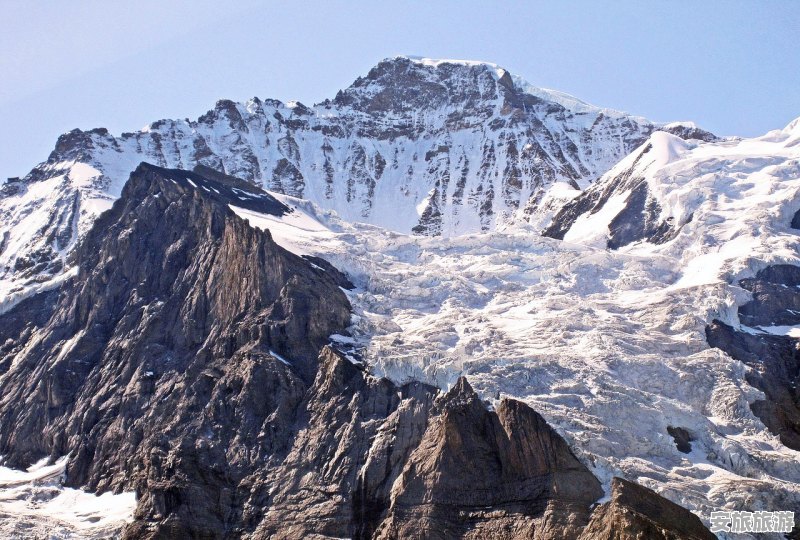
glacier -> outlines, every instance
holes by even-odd
[[[445,237],[417,237],[362,223],[351,223],[307,200],[275,195],[315,227],[289,229],[253,219],[252,225],[270,228],[277,243],[295,252],[323,257],[348,274],[358,288],[348,293],[356,313],[351,331],[371,372],[399,383],[414,379],[447,388],[463,374],[490,403],[508,395],[525,401],[546,417],[609,490],[612,476],[631,478],[707,519],[711,511],[722,509],[794,509],[800,507],[800,453],[783,445],[752,412],[748,404],[764,396],[745,381],[746,365],[707,344],[705,328],[715,318],[741,329],[736,308],[750,298],[737,282],[774,263],[800,264],[800,231],[789,226],[793,215],[800,210],[800,152],[796,122],[762,137],[709,142],[687,141],[659,131],[589,189],[603,190],[632,165],[660,203],[664,214],[684,223],[674,238],[662,245],[642,240],[613,251],[606,248],[610,223],[621,210],[629,193],[615,193],[619,204],[607,203],[613,211],[594,213],[592,227],[582,227],[580,216],[564,241],[543,237],[540,230],[524,222],[500,231]],[[680,453],[666,428],[680,425],[693,437],[691,453]]]

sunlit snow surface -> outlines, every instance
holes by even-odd
[[[79,490],[61,487],[60,482],[69,457],[65,457],[50,465],[45,459],[24,471],[19,471],[0,466],[0,538],[36,538],[63,539],[112,536],[127,522],[132,520],[136,502],[134,492],[117,494],[107,493],[99,496]]]
[[[637,171],[648,179],[666,214],[694,213],[676,239],[659,247],[642,242],[614,252],[595,246],[604,244],[613,211],[584,229],[583,244],[550,240],[527,228],[449,238],[412,237],[364,224],[350,224],[308,202],[277,195],[297,212],[303,228],[272,227],[267,219],[251,219],[254,225],[269,228],[277,242],[298,253],[320,255],[350,275],[358,287],[350,295],[356,314],[351,332],[363,346],[370,370],[400,382],[416,377],[445,388],[463,373],[489,401],[507,395],[526,400],[563,434],[577,454],[607,485],[612,475],[623,475],[650,487],[705,517],[714,509],[775,510],[800,508],[800,454],[783,446],[752,413],[748,404],[764,396],[745,382],[746,366],[707,345],[703,328],[715,317],[739,327],[736,307],[749,299],[749,294],[735,284],[767,265],[784,262],[799,264],[800,235],[787,226],[800,206],[800,146],[793,126],[758,139],[690,144],[665,134],[654,135],[650,161],[639,162]],[[684,426],[697,438],[689,455],[678,452],[665,427]],[[792,327],[757,330],[792,335]]]

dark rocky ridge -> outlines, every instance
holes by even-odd
[[[462,377],[450,391],[439,399],[434,408],[434,418],[392,489],[392,508],[375,535],[379,538],[439,537],[478,538],[497,537],[504,533],[513,538],[569,538],[575,536],[588,519],[590,505],[603,495],[599,482],[575,457],[564,442],[536,412],[518,401],[502,400],[495,412],[489,412]]]
[[[198,415],[225,377],[226,370],[215,364],[246,357],[258,371],[287,371],[270,350],[291,359],[293,376],[309,381],[315,376],[317,354],[331,333],[343,331],[349,320],[349,305],[335,278],[275,244],[268,233],[252,228],[227,207],[228,200],[259,211],[281,213],[288,209],[261,191],[235,197],[237,187],[184,171],[166,170],[143,164],[132,175],[121,198],[100,218],[77,253],[79,275],[66,286],[43,330],[28,337],[27,353],[17,354],[2,383],[0,447],[12,465],[25,465],[44,455],[73,454],[68,477],[71,484],[113,490],[125,484],[133,461],[126,459],[146,446],[158,447],[161,434],[152,431],[172,425],[178,430],[172,437],[190,438],[204,430],[231,423],[221,410]],[[4,322],[19,315],[20,307],[2,317]]]
[[[715,540],[716,536],[704,527],[700,519],[683,508],[662,498],[652,491],[632,482],[616,477],[612,482],[611,501],[603,504],[596,509],[589,524],[580,535],[579,540]]]
[[[800,267],[789,265],[773,265],[758,272],[755,278],[741,280],[740,285],[754,295],[751,300],[738,308],[740,323],[757,329],[753,333],[735,329],[716,319],[705,329],[709,345],[721,349],[734,358],[743,362],[750,368],[746,376],[747,383],[764,392],[766,399],[755,401],[750,407],[772,433],[779,436],[783,445],[800,451],[800,345],[800,340],[786,335],[775,335],[759,331],[759,326],[798,325],[800,321]]]
[[[124,531],[127,538],[407,538],[575,538],[591,520],[616,528],[617,513],[590,516],[591,504],[603,494],[598,482],[542,417],[522,403],[506,399],[490,412],[463,378],[447,393],[416,382],[401,387],[368,375],[325,343],[331,333],[345,331],[350,307],[339,286],[347,281],[333,266],[313,264],[278,247],[267,232],[256,230],[228,209],[230,203],[279,216],[290,210],[261,191],[239,185],[237,180],[208,171],[189,173],[141,164],[112,209],[100,217],[77,253],[79,275],[60,290],[30,298],[0,317],[6,375],[0,381],[0,450],[13,465],[26,465],[42,456],[70,455],[66,484],[95,491],[135,489],[139,500],[134,522]],[[694,525],[693,516],[652,493],[647,508],[673,511],[675,531]],[[615,508],[636,507],[635,501],[619,500]],[[637,521],[630,528],[650,526]]]
[[[800,324],[800,267],[784,264],[778,264],[766,268],[758,272],[755,278],[744,279],[739,282],[741,287],[752,293],[752,300],[741,306],[738,311],[741,323],[751,327],[764,326],[791,326]]]

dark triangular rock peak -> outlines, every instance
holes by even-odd
[[[266,363],[263,369],[289,371],[296,377],[311,382],[316,371],[318,352],[332,333],[345,332],[351,306],[333,278],[273,242],[268,232],[255,229],[228,208],[228,201],[239,196],[230,186],[201,175],[140,164],[112,208],[99,218],[77,252],[78,277],[65,286],[48,322],[28,339],[33,343],[8,369],[2,381],[0,446],[12,465],[27,465],[44,455],[80,455],[85,462],[73,466],[67,482],[102,489],[126,486],[130,465],[116,458],[134,456],[147,437],[161,438],[163,426],[172,425],[192,438],[197,428],[197,410],[202,410],[220,379],[204,373],[226,372],[225,364],[246,356],[248,362]],[[253,199],[260,210],[284,211],[269,196]],[[230,425],[225,408],[219,420]]]
[[[344,389],[351,386],[353,380],[360,381],[364,378],[360,373],[364,370],[350,361],[332,347],[327,345],[321,350],[319,367],[316,378],[314,383],[317,388],[338,393]]]
[[[640,485],[620,478],[613,478],[612,483],[612,492],[610,501],[599,506],[594,512],[590,523],[580,536],[580,540],[637,540],[645,538],[655,540],[715,540],[716,536],[707,529],[696,515]]]
[[[543,538],[566,538],[577,533],[588,520],[590,505],[603,495],[599,482],[572,454],[564,441],[540,416],[523,403],[509,400],[501,403],[496,414],[485,406],[463,376],[448,392],[437,400],[434,414],[419,445],[410,456],[392,492],[392,505],[377,534],[378,538],[431,537],[475,537],[526,538],[537,532]]]
[[[440,406],[450,408],[461,407],[471,405],[477,405],[483,408],[478,395],[472,387],[465,376],[460,376],[453,385],[440,399]]]
[[[261,485],[248,502],[260,513],[254,535],[258,538],[281,537],[288,538],[314,536],[358,538],[370,538],[388,508],[390,490],[411,451],[417,446],[426,426],[437,389],[414,382],[399,388],[388,380],[371,377],[330,347],[321,352],[319,373],[296,414],[298,428],[285,457],[274,460],[274,465],[265,471]]]
[[[540,414],[523,402],[512,399],[502,399],[497,408],[497,415],[505,433],[505,442],[504,447],[509,461],[529,475],[541,474],[546,472],[554,474],[554,490],[562,496],[570,498],[598,500],[603,494],[600,484],[592,475],[586,475],[586,469],[574,455],[566,442],[546,421]]]

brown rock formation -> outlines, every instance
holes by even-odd
[[[578,540],[715,540],[716,536],[706,529],[698,517],[687,510],[661,497],[654,492],[635,483],[619,478],[613,478],[611,501],[600,505],[592,514],[591,522],[581,534]]]

